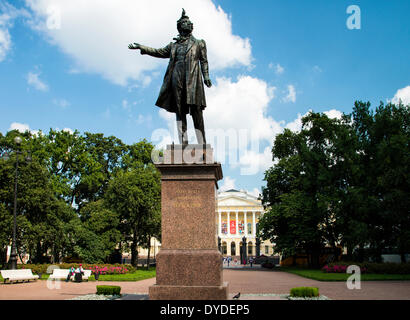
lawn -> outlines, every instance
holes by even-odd
[[[144,269],[140,269],[132,273],[125,274],[107,275],[100,275],[98,281],[138,281],[155,277],[156,275],[156,268],[154,267],[150,267],[149,270]],[[91,281],[95,281],[94,276],[92,276],[88,279]]]
[[[326,273],[320,270],[314,269],[309,269],[290,267],[281,267],[277,270],[283,271],[301,276],[307,278],[320,281],[346,281],[352,274],[340,273]],[[410,274],[361,274],[361,281],[381,281],[406,280],[410,280]]]
[[[156,268],[154,267],[150,267],[149,270],[144,269],[140,269],[132,273],[125,274],[105,275],[100,275],[98,281],[138,281],[155,277],[156,275]],[[47,280],[49,276],[49,274],[43,274],[41,278],[41,280]],[[93,275],[89,277],[89,281],[96,281]],[[4,279],[3,279],[0,274],[0,280],[2,283]]]

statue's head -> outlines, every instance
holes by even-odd
[[[183,9],[181,17],[177,22],[177,28],[179,33],[182,34],[188,34],[192,32],[193,30],[193,23],[190,21],[188,16],[186,16],[185,11],[183,8],[182,11]]]

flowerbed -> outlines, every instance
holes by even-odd
[[[86,269],[91,270],[93,274],[109,275],[118,274],[125,274],[129,272],[128,268],[124,266],[102,266],[94,265],[94,266],[86,268]]]
[[[92,270],[92,273],[95,274],[97,270],[99,274],[107,275],[122,274],[132,273],[137,270],[131,265],[111,264],[82,264],[83,269],[88,270]],[[56,267],[63,269],[69,269],[72,267],[76,268],[80,265],[77,263],[63,263],[61,264],[27,264],[23,265],[19,264],[17,269],[31,269],[34,274],[43,273],[43,274],[48,273],[52,273],[52,269]]]
[[[376,274],[402,274],[400,275],[410,274],[410,263],[375,263],[367,262],[363,263],[351,262],[337,262],[339,263],[334,263],[327,265],[322,268],[322,271],[328,273],[346,273],[347,267],[350,265],[356,265],[360,267],[361,273]]]
[[[327,265],[322,268],[322,270],[323,272],[328,273],[346,273],[348,266],[349,265]],[[368,270],[364,267],[360,267],[361,274],[362,273],[366,273],[367,271]]]

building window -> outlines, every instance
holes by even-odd
[[[248,235],[251,235],[252,233],[252,223],[248,223]]]
[[[224,242],[222,244],[222,254],[225,255],[227,254],[227,244],[228,243]]]
[[[253,253],[253,249],[252,242],[249,242],[248,245],[248,255],[252,255]]]

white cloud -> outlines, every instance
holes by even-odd
[[[16,130],[22,133],[25,133],[26,131],[30,131],[30,128],[28,124],[25,124],[14,122],[10,125],[9,131]]]
[[[398,90],[392,100],[392,103],[397,104],[401,103],[399,102],[401,101],[403,105],[407,105],[410,104],[410,86],[408,86],[404,88]]]
[[[29,72],[27,75],[27,83],[31,86],[40,91],[48,91],[48,85],[43,82],[39,77],[40,73]]]
[[[53,99],[53,104],[63,109],[68,108],[66,107],[70,106],[70,104],[67,100],[63,99]]]
[[[231,178],[231,177],[228,176],[223,179],[223,183],[219,190],[223,192],[226,191],[230,190],[235,189],[235,182],[236,180]]]
[[[281,100],[284,102],[290,102],[295,103],[296,101],[296,90],[294,86],[292,85],[288,85],[287,90],[288,88],[288,93],[286,97]]]
[[[248,150],[240,159],[241,173],[243,175],[251,175],[255,174],[259,172],[263,172],[267,169],[273,165],[272,156],[272,148],[273,147],[269,146],[264,149],[262,153],[252,150]]]
[[[136,120],[136,124],[140,125],[143,124],[150,124],[152,121],[152,116],[150,115],[145,115],[139,114]]]
[[[0,18],[0,62],[4,60],[11,46],[11,38],[9,33],[8,28],[5,27],[8,21],[8,19],[5,15],[1,15]]]
[[[222,129],[246,130],[252,134],[251,139],[270,141],[275,133],[280,132],[280,124],[267,115],[269,103],[274,99],[275,87],[270,87],[265,81],[249,76],[239,76],[235,82],[228,78],[217,78],[215,85],[208,90],[207,95],[207,108],[205,109],[204,116],[207,128],[215,130]]]
[[[296,119],[291,122],[290,122],[284,127],[294,132],[299,132],[302,128],[302,118],[308,114],[311,110],[308,111],[308,112],[303,115],[302,116],[299,112]]]
[[[120,6],[116,0],[73,0],[69,1],[43,0],[25,0],[33,12],[34,17],[32,23],[33,28],[44,34],[49,41],[57,46],[65,53],[72,57],[75,64],[72,69],[77,71],[101,74],[105,78],[117,84],[126,85],[131,80],[139,80],[143,86],[148,86],[151,80],[150,74],[159,67],[166,64],[165,60],[141,55],[136,51],[132,51],[127,48],[129,43],[136,42],[155,47],[162,47],[168,44],[177,35],[176,22],[180,17],[182,8],[186,9],[187,14],[194,24],[194,36],[199,39],[205,39],[207,44],[210,71],[237,66],[250,66],[252,58],[249,39],[245,39],[233,34],[231,19],[220,6],[216,7],[212,0],[176,0],[172,1],[160,0],[143,1],[127,0],[122,0]],[[47,28],[47,22],[50,18],[48,11],[52,7],[58,6],[61,17],[61,28]]]
[[[310,110],[303,115],[299,113],[298,114],[296,119],[286,124],[285,128],[289,129],[294,132],[299,132],[302,128],[302,118],[306,116],[310,112],[312,112],[311,108]],[[332,119],[341,119],[343,113],[335,109],[331,109],[331,110],[322,112],[327,116]]]
[[[122,102],[122,108],[125,110],[130,111],[131,109],[131,107],[126,99],[125,98]]]
[[[21,17],[28,17],[29,15],[27,11],[23,9],[17,9],[13,6],[6,2],[1,2],[0,5],[0,62],[4,60],[11,49],[12,45],[11,37],[9,29],[13,27],[13,22],[16,18]]]
[[[247,193],[252,195],[256,197],[260,197],[258,196],[262,193],[261,192],[258,188],[255,188],[251,191],[247,191]]]
[[[239,168],[242,175],[252,175],[265,170],[273,165],[271,150],[275,136],[283,132],[284,128],[288,128],[293,131],[301,131],[301,120],[304,115],[298,114],[296,119],[287,123],[283,121],[278,121],[268,115],[268,108],[275,96],[275,87],[271,87],[263,80],[247,76],[239,76],[235,81],[228,78],[217,78],[213,87],[207,90],[207,107],[204,112],[207,142],[211,144],[216,155],[216,159],[223,164],[228,164],[232,169]],[[151,137],[152,142],[159,141],[159,146],[163,147],[171,143],[174,136],[174,142],[177,143],[175,115],[160,109],[159,116],[167,122],[168,130],[162,129],[155,132],[155,136]],[[195,141],[195,136],[192,130],[193,126],[190,115],[188,117],[188,133],[190,142]],[[324,113],[331,117],[338,117],[342,113],[333,109]]]
[[[16,122],[13,122],[10,126],[9,130],[8,131],[16,130],[21,133],[24,133],[28,131],[33,135],[36,135],[41,131],[37,130],[31,130],[29,125],[28,124],[24,124]]]
[[[279,64],[270,63],[269,66],[270,69],[273,69],[276,74],[279,75],[284,73],[285,69]]]
[[[75,133],[73,132],[75,131],[70,128],[65,128],[60,131],[71,133],[69,134],[71,134]]]
[[[317,65],[316,65],[311,69],[315,72],[317,73],[321,73],[324,71]]]
[[[325,114],[330,118],[333,119],[341,119],[343,114],[343,113],[337,110],[333,109],[328,111],[322,112]]]

